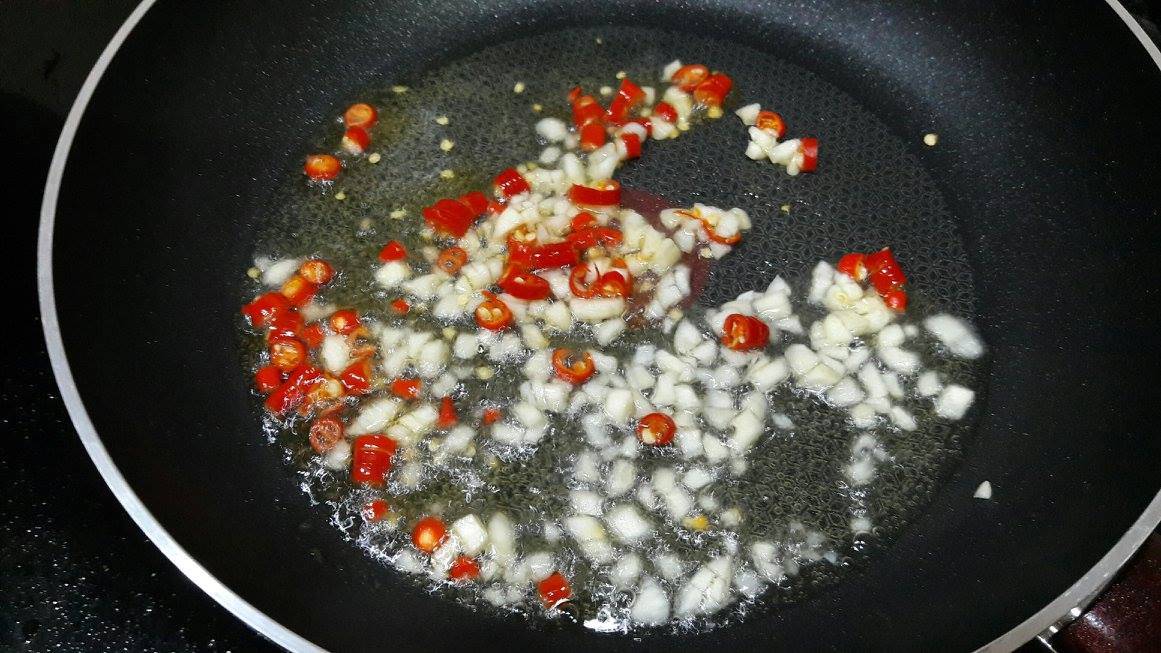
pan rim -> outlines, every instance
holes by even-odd
[[[132,31],[157,0],[142,0],[115,33],[88,74],[71,107],[56,145],[43,192],[37,247],[37,286],[43,332],[54,376],[71,421],[87,453],[106,484],[129,515],[155,546],[194,584],[252,629],[288,651],[326,651],[261,611],[232,590],[189,554],[161,524],[132,489],[106,449],[84,405],[70,367],[64,346],[55,301],[53,270],[53,238],[60,188],[69,154],[84,112],[106,69]],[[1080,615],[1078,607],[1086,605],[1106,586],[1161,522],[1161,493],[1160,489],[1140,516],[1102,558],[1079,579],[1059,596],[1025,620],[982,647],[977,651],[1011,651],[1041,634]],[[1161,73],[1161,51],[1119,0],[1105,1],[1137,39]]]

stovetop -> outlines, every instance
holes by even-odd
[[[4,203],[10,210],[0,248],[6,276],[19,269],[18,278],[4,277],[9,308],[2,339],[5,362],[0,370],[0,585],[0,650],[125,651],[268,651],[276,648],[231,616],[182,575],[138,529],[105,486],[78,440],[58,395],[45,350],[36,302],[35,246],[41,188],[62,121],[91,64],[137,2],[130,0],[83,2],[5,0],[0,15],[0,125],[20,126],[6,137]],[[1161,0],[1139,0],[1126,5],[1161,15]]]

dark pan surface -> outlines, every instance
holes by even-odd
[[[61,188],[54,247],[55,290],[65,348],[88,413],[126,480],[171,535],[225,584],[292,631],[331,649],[454,645],[475,636],[520,645],[586,649],[626,646],[625,640],[530,630],[518,622],[487,619],[426,596],[347,545],[302,498],[284,465],[255,434],[258,419],[237,366],[238,272],[248,263],[272,189],[296,167],[304,132],[371,80],[403,78],[487,43],[576,24],[642,24],[714,35],[770,52],[830,83],[868,110],[920,160],[954,217],[976,285],[978,321],[993,352],[988,401],[965,461],[916,522],[861,572],[807,601],[701,638],[646,641],[653,646],[884,648],[982,645],[1029,616],[1070,585],[1110,547],[1156,493],[1158,445],[1149,418],[1159,394],[1149,375],[1159,361],[1152,342],[1161,179],[1153,154],[1161,138],[1161,86],[1156,69],[1114,14],[1102,7],[1017,6],[980,14],[969,4],[801,5],[568,5],[548,3],[431,8],[369,3],[344,7],[258,3],[218,7],[213,15],[179,2],[153,7],[114,60],[82,121]],[[980,478],[992,480],[999,500],[986,504],[969,498]],[[942,147],[920,153],[919,134],[938,131]]]
[[[379,107],[383,125],[374,134],[379,163],[353,160],[334,187],[321,192],[292,170],[260,215],[258,253],[275,257],[320,254],[343,272],[340,284],[328,286],[326,300],[389,319],[380,287],[372,280],[378,250],[388,239],[401,239],[414,251],[422,247],[420,209],[444,197],[488,187],[496,171],[537,157],[540,151],[532,124],[545,115],[571,121],[564,91],[578,84],[595,93],[622,69],[638,84],[658,85],[659,70],[674,58],[707,62],[730,73],[739,90],[726,112],[751,100],[775,101],[797,133],[817,135],[827,146],[825,174],[790,177],[742,158],[747,128],[735,118],[703,122],[677,140],[649,143],[649,155],[624,167],[617,176],[628,187],[685,207],[697,202],[746,208],[755,224],[739,247],[711,266],[698,302],[704,307],[717,306],[752,288],[764,288],[777,273],[805,293],[813,266],[821,259],[835,260],[847,249],[871,251],[893,243],[916,289],[907,314],[913,323],[939,310],[969,316],[976,314],[971,272],[953,220],[935,184],[906,144],[849,96],[809,72],[763,52],[728,41],[641,27],[604,26],[551,31],[490,46],[404,82],[406,90],[384,81],[357,95]],[[949,424],[933,416],[930,401],[914,400],[906,406],[924,426],[915,432],[878,433],[896,463],[883,468],[872,487],[850,490],[842,471],[858,432],[843,414],[786,390],[773,396],[774,405],[796,423],[792,434],[777,434],[759,449],[743,482],[716,485],[715,495],[723,505],[739,505],[748,518],[739,533],[744,539],[774,535],[796,521],[823,535],[844,559],[852,551],[851,516],[856,508],[875,524],[875,538],[859,538],[858,549],[887,544],[908,524],[958,463],[974,419]],[[584,445],[568,431],[548,440],[532,460],[501,467],[494,480],[501,488],[462,508],[482,515],[501,508],[519,523],[561,514],[568,490],[557,479],[571,476],[569,457]],[[433,501],[458,506],[464,499],[462,484],[446,483],[417,493],[413,501],[393,496],[391,505],[407,513]],[[822,564],[806,567],[808,579],[770,593],[768,601],[785,602],[843,575],[842,569]],[[979,388],[981,364],[934,356],[925,364],[959,383]],[[333,499],[349,494],[350,484],[308,471],[313,496]],[[315,458],[302,423],[283,440],[303,469]],[[322,133],[304,151],[333,149],[338,124],[325,120],[302,131]],[[513,396],[516,389],[493,383],[463,399],[464,403]],[[681,556],[697,561],[709,552],[673,542]],[[374,552],[382,554],[386,536],[365,538]],[[444,137],[455,140],[451,153],[436,147]],[[261,285],[245,282],[242,303]],[[263,349],[262,337],[246,336],[248,346]],[[364,498],[345,496],[347,506],[357,510]],[[541,547],[523,534],[525,551]],[[441,169],[454,170],[453,180],[439,178]],[[401,220],[389,216],[399,207],[408,212]],[[521,94],[512,91],[516,79],[526,86]],[[447,127],[435,123],[437,115],[450,118]],[[340,510],[335,523],[352,524]],[[348,531],[359,533],[360,519]],[[565,569],[576,584],[575,570]]]

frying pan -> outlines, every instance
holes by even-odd
[[[254,0],[243,3],[141,3],[99,61],[68,118],[49,177],[42,214],[38,278],[45,330],[59,385],[81,438],[107,482],[143,530],[196,584],[257,630],[290,650],[443,649],[473,645],[564,650],[666,649],[1010,649],[1027,640],[1098,589],[1159,521],[1158,348],[1155,343],[1161,188],[1155,148],[1161,143],[1161,55],[1118,3],[841,2],[640,1],[568,3],[555,0],[330,3]],[[839,88],[880,121],[933,182],[954,224],[976,292],[976,322],[992,352],[982,407],[964,456],[907,528],[842,581],[799,602],[696,636],[649,635],[637,640],[569,628],[531,628],[521,621],[482,615],[429,596],[349,545],[301,495],[292,472],[258,433],[259,416],[239,368],[238,299],[273,188],[292,176],[303,152],[303,125],[318,125],[370,82],[391,83],[495,43],[580,25],[629,25],[691,33],[768,53]],[[972,489],[985,478],[998,489],[995,501],[972,500]],[[942,146],[925,151],[919,137],[938,130]],[[858,155],[836,144],[832,166]],[[856,203],[840,183],[825,192]],[[850,246],[832,241],[824,255]]]

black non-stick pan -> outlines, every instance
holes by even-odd
[[[48,181],[41,228],[39,278],[45,330],[62,394],[85,445],[121,502],[158,546],[200,586],[251,626],[290,649],[441,650],[470,647],[559,650],[715,648],[720,650],[1013,648],[1046,627],[1100,586],[1161,518],[1157,320],[1161,224],[1161,56],[1116,1],[1004,3],[684,0],[680,2],[324,2],[256,0],[226,3],[143,2],[101,58],[68,119]],[[260,434],[260,414],[243,369],[238,311],[250,262],[283,186],[293,180],[312,137],[362,90],[410,81],[491,46],[566,30],[604,26],[683,34],[737,60],[750,51],[777,65],[748,67],[751,88],[779,89],[789,69],[834,92],[792,94],[788,109],[827,144],[818,174],[795,185],[772,181],[770,195],[794,204],[808,239],[766,237],[750,249],[774,263],[821,259],[882,239],[920,259],[924,241],[951,242],[974,315],[990,353],[974,431],[908,524],[839,581],[802,599],[698,636],[608,637],[570,626],[533,628],[521,620],[482,615],[426,594],[343,540],[301,493],[293,470]],[[710,178],[737,162],[690,154],[672,172]],[[750,190],[723,183],[719,204],[770,208]],[[908,234],[900,216],[942,215],[949,227]],[[971,498],[982,479],[997,488],[992,502]],[[637,56],[641,45],[611,40],[607,46]],[[850,115],[870,116],[864,133],[849,129]],[[510,64],[535,73],[537,52]],[[855,115],[834,110],[837,97],[859,108]],[[939,147],[922,145],[928,132],[939,133]],[[874,165],[896,161],[895,177]],[[829,225],[809,232],[810,217]]]

